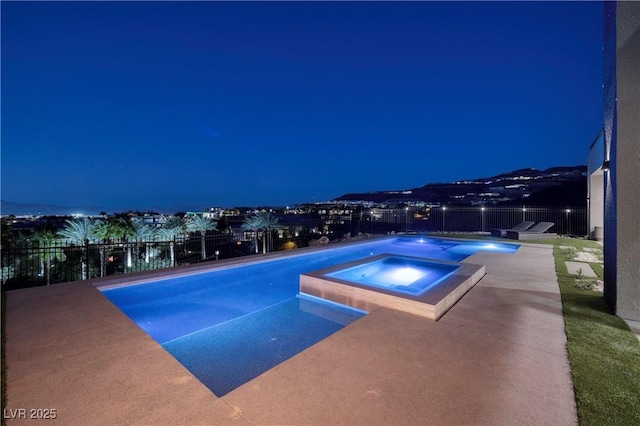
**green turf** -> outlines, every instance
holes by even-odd
[[[569,274],[564,261],[570,259],[570,250],[562,249],[558,245],[574,247],[579,250],[585,247],[600,247],[592,241],[564,239],[554,245],[554,253],[556,269],[561,292],[568,345],[568,350],[573,378],[580,425],[640,425],[640,342],[622,319],[614,315],[606,304],[601,293],[577,288],[575,276]],[[600,278],[604,276],[602,266],[597,263],[589,263]]]

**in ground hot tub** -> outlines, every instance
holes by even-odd
[[[437,320],[485,275],[485,266],[479,265],[388,254],[380,255],[300,275],[300,292],[363,310],[370,311],[378,307],[383,307],[400,310],[432,319]]]

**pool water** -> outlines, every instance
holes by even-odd
[[[442,281],[459,268],[457,265],[452,265],[419,260],[403,257],[393,256],[326,274],[326,276],[352,282],[391,290],[395,292],[416,295],[422,294]]]
[[[216,395],[221,396],[245,383],[332,334],[364,315],[362,312],[344,308],[334,304],[326,304],[298,297],[294,297],[274,306],[199,331],[166,343],[162,346],[176,358]]]
[[[463,244],[441,239],[396,237],[316,251],[304,252],[243,265],[132,285],[102,289],[103,294],[187,368],[218,396],[225,394],[299,352],[336,332],[366,314],[352,308],[319,300],[304,298],[298,295],[300,274],[384,253],[459,261],[480,250],[503,252],[516,252],[518,245],[477,242],[467,242]]]

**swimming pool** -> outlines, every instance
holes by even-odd
[[[235,266],[216,268],[217,264],[212,264],[212,269],[186,276],[173,277],[140,283],[133,281],[121,286],[100,289],[105,296],[177,359],[217,395],[221,396],[363,316],[365,312],[299,295],[299,277],[303,273],[385,253],[459,261],[480,250],[499,252],[516,252],[518,245],[477,242],[458,243],[451,240],[411,237],[391,237],[377,240],[331,247],[320,250],[300,250],[288,256],[280,256]]]

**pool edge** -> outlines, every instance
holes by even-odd
[[[326,276],[325,274],[344,267],[348,267],[373,260],[371,258],[358,260],[312,272],[301,274],[299,280],[299,292],[370,312],[375,309],[381,307],[403,311],[437,321],[473,287],[483,278],[486,272],[484,265],[446,261],[428,258],[419,258],[428,262],[453,265],[460,266],[451,276],[439,285],[426,293],[419,295],[400,294],[380,288],[375,288]],[[383,255],[373,257],[379,259]]]

